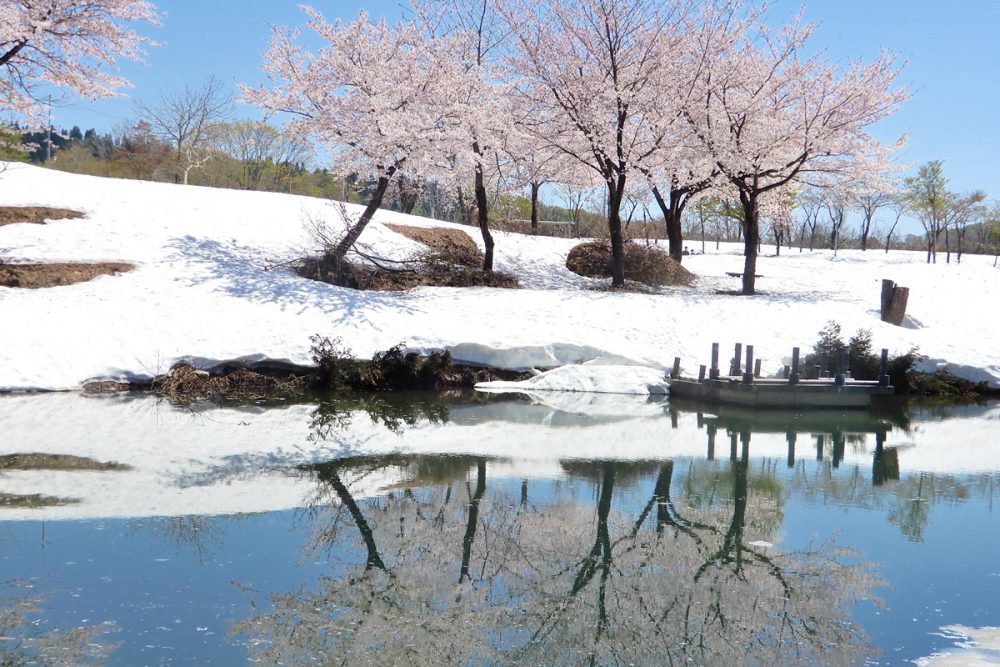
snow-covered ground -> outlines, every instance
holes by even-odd
[[[129,466],[129,470],[100,471],[0,470],[0,494],[33,495],[73,499],[74,503],[42,508],[0,507],[0,520],[54,520],[260,512],[305,507],[317,488],[309,475],[297,471],[294,466],[342,458],[387,455],[479,456],[489,458],[490,475],[524,479],[562,476],[561,462],[572,460],[648,461],[707,457],[708,435],[694,412],[680,412],[670,418],[663,398],[600,394],[543,392],[530,403],[502,401],[449,406],[447,422],[437,423],[422,419],[396,432],[375,421],[362,409],[345,413],[337,428],[324,435],[311,427],[315,405],[303,404],[274,409],[204,407],[193,411],[153,399],[122,396],[95,398],[73,392],[0,396],[0,456],[30,453],[74,456]],[[1000,420],[1000,405],[952,407],[953,420],[930,412],[913,414],[909,429],[889,428],[885,446],[898,449],[899,471],[904,478],[915,474],[964,475],[987,473],[1000,469],[1000,450],[993,444]],[[841,468],[871,471],[876,435],[858,433],[844,452]],[[784,429],[753,433],[749,455],[785,461],[788,450]],[[387,470],[360,480],[351,488],[358,496],[381,493],[399,481],[400,471]],[[800,460],[815,460],[815,444],[804,429],[797,450]],[[728,436],[719,430],[716,456],[728,458]],[[852,433],[848,420],[843,432]]]
[[[685,266],[699,276],[695,287],[667,289],[663,294],[614,293],[594,288],[603,282],[578,277],[565,269],[564,258],[575,241],[497,233],[497,268],[517,275],[524,290],[424,288],[405,293],[363,293],[299,279],[280,267],[280,262],[307,252],[311,244],[304,225],[308,219],[338,220],[337,208],[322,199],[79,176],[22,165],[9,165],[0,176],[0,205],[43,205],[84,210],[86,219],[0,226],[0,259],[11,262],[64,261],[126,261],[138,265],[134,272],[75,285],[41,290],[0,289],[0,390],[74,389],[90,378],[141,378],[161,373],[182,358],[204,367],[231,359],[276,359],[308,364],[311,334],[339,337],[360,357],[402,342],[418,351],[449,349],[457,360],[511,368],[544,368],[596,360],[605,364],[644,365],[662,372],[677,355],[688,373],[707,363],[712,341],[728,352],[736,341],[753,345],[766,370],[778,371],[794,345],[809,347],[827,320],[839,321],[848,336],[861,328],[872,329],[875,346],[904,351],[915,345],[928,357],[924,369],[946,367],[964,377],[1000,387],[1000,346],[995,346],[1000,275],[991,258],[968,256],[959,264],[927,266],[921,253],[858,251],[800,253],[789,249],[776,258],[768,247],[758,263],[760,295],[748,298],[717,294],[740,285],[725,272],[742,270],[738,247],[727,246],[685,259]],[[383,255],[402,254],[418,246],[381,224],[447,225],[401,214],[380,212],[360,240]],[[902,328],[879,322],[878,307],[883,277],[910,288],[908,316]]]

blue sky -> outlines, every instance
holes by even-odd
[[[1000,138],[997,115],[1000,104],[1000,46],[995,39],[1000,20],[1000,0],[955,0],[950,3],[927,0],[814,0],[804,5],[806,19],[818,23],[812,46],[826,49],[830,59],[844,63],[857,58],[871,59],[884,47],[908,60],[901,79],[915,94],[900,112],[874,129],[877,137],[889,140],[906,131],[910,142],[901,159],[916,165],[934,159],[942,159],[953,190],[983,189],[993,198],[1000,198]],[[153,100],[160,93],[200,84],[211,74],[228,83],[262,83],[261,56],[273,24],[296,26],[304,22],[297,3],[278,0],[160,0],[156,5],[166,13],[162,27],[142,30],[163,45],[149,51],[146,65],[125,64],[121,71],[134,85],[128,96]],[[56,127],[95,127],[102,131],[133,115],[129,98],[94,102],[72,101],[53,112]],[[328,17],[354,18],[363,7],[373,16],[399,17],[402,5],[398,0],[343,0],[312,3]],[[776,0],[768,14],[775,22],[792,17],[803,5],[797,0]]]

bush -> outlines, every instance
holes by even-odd
[[[626,279],[654,286],[667,286],[688,285],[693,281],[694,275],[685,269],[664,251],[655,246],[641,244],[628,240],[624,245],[624,265]],[[573,247],[567,257],[566,266],[570,271],[586,277],[601,278],[611,277],[611,246],[608,240],[596,240],[583,243]]]
[[[470,387],[479,382],[497,378],[489,371],[454,367],[450,352],[434,352],[426,356],[413,352],[405,353],[402,342],[383,352],[376,352],[370,360],[355,359],[339,338],[330,338],[312,335],[311,358],[317,366],[316,384],[323,389],[338,391],[343,390],[362,391],[436,390],[453,387]]]
[[[820,331],[818,340],[813,346],[813,353],[806,356],[803,362],[803,377],[816,377],[812,370],[819,366],[823,352],[828,354],[829,371],[833,372],[837,367],[839,355],[847,348],[852,377],[859,380],[878,380],[881,363],[881,355],[872,352],[872,332],[867,329],[858,330],[845,344],[843,339],[841,325],[831,320]],[[923,358],[914,347],[903,354],[889,354],[888,373],[891,383],[900,394],[910,393],[912,369],[915,364]]]

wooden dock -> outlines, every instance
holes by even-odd
[[[669,379],[671,397],[690,400],[754,408],[869,408],[875,398],[895,394],[887,373],[888,350],[882,350],[882,366],[879,380],[867,381],[851,379],[846,354],[834,376],[815,379],[800,379],[799,374],[799,348],[793,348],[792,365],[785,368],[785,377],[760,378],[760,360],[754,360],[752,345],[746,347],[746,365],[742,367],[742,344],[737,344],[734,358],[727,375],[721,375],[718,365],[719,357],[718,343],[712,345],[712,363],[706,375],[706,366],[701,366],[698,379],[680,377],[680,359],[675,359],[673,371]]]

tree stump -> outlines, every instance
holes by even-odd
[[[885,279],[882,281],[881,304],[880,314],[883,321],[900,326],[905,318],[906,310],[908,300],[909,288],[900,286],[891,280]]]

